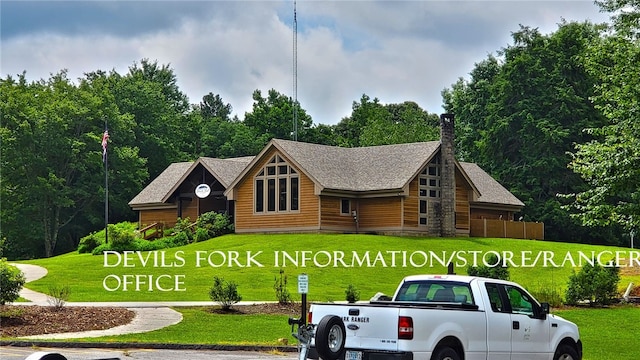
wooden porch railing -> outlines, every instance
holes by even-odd
[[[161,223],[155,222],[139,230],[145,240],[147,240],[161,238],[164,236],[164,223]],[[151,232],[148,235],[147,232]]]

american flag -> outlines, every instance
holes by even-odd
[[[109,137],[108,130],[105,130],[102,139],[103,157],[103,162],[106,162],[107,152],[107,146]]]

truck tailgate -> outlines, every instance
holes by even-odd
[[[398,317],[399,309],[390,306],[366,304],[341,305],[337,304],[314,304],[312,309],[313,323],[317,324],[325,315],[336,315],[342,318],[346,329],[346,342],[345,347],[348,349],[368,349],[394,351],[398,350]]]

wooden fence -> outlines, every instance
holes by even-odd
[[[544,223],[534,222],[525,222],[509,221],[494,219],[471,219],[470,236],[475,237],[515,238],[518,239],[533,239],[544,240]]]

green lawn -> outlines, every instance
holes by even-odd
[[[83,339],[79,341],[92,342],[162,343],[171,344],[206,344],[229,345],[254,345],[275,346],[280,345],[277,339],[286,338],[292,345],[296,341],[291,335],[291,327],[287,324],[288,316],[284,315],[267,315],[219,314],[211,313],[207,307],[179,307],[174,309],[183,314],[183,320],[178,324],[152,332],[108,337]]]
[[[70,301],[207,301],[213,275],[235,282],[244,300],[276,300],[273,284],[281,268],[289,278],[288,289],[298,300],[296,281],[299,273],[309,274],[309,299],[317,301],[344,300],[346,287],[352,283],[366,299],[380,291],[391,295],[402,277],[412,274],[427,273],[446,273],[445,265],[451,256],[458,265],[456,273],[466,274],[466,264],[472,264],[475,250],[479,260],[491,251],[514,253],[513,263],[519,266],[510,268],[511,279],[534,291],[543,288],[553,288],[563,292],[573,266],[568,260],[560,267],[568,253],[578,262],[578,252],[599,254],[605,252],[601,259],[608,259],[623,248],[527,240],[462,238],[454,239],[356,235],[287,234],[283,235],[229,235],[203,242],[152,253],[130,254],[126,258],[113,255],[106,257],[71,253],[47,259],[23,261],[48,268],[49,273],[45,278],[28,284],[27,288],[46,293],[50,284],[71,286]],[[629,281],[640,284],[640,275],[622,277],[620,288],[626,287]],[[124,280],[132,280],[125,292],[123,284]],[[142,281],[136,290],[135,276]],[[522,254],[529,258],[523,265]],[[149,292],[149,276],[153,285]],[[425,253],[431,261],[425,262]]]
[[[576,323],[579,327],[584,349],[584,360],[637,360],[640,353],[640,342],[638,342],[638,334],[640,334],[640,308],[636,305],[601,309],[576,309],[557,311],[558,315]]]

